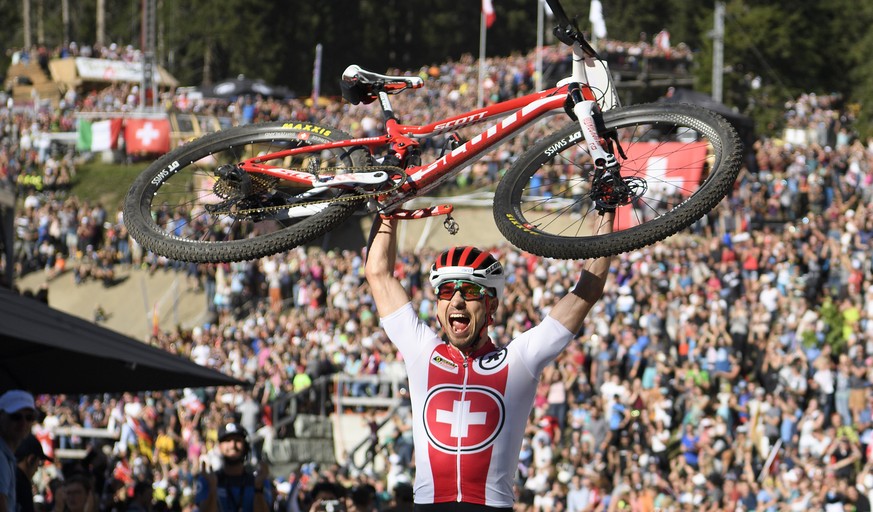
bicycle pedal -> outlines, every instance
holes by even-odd
[[[456,235],[459,230],[459,225],[449,213],[444,221],[443,225],[450,235]]]

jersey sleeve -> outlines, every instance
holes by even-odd
[[[574,334],[552,317],[547,315],[540,324],[526,331],[510,342],[510,350],[515,351],[531,373],[534,378],[538,378],[540,374],[548,363],[554,360],[560,354],[573,338]]]
[[[409,303],[387,316],[380,319],[382,326],[391,342],[397,347],[406,362],[413,362],[424,352],[430,353],[434,344],[440,341],[437,333],[426,324],[417,316],[411,303]]]

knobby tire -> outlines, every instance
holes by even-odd
[[[348,134],[327,126],[294,122],[275,122],[229,128],[194,140],[170,152],[157,160],[138,176],[129,191],[124,204],[124,221],[129,232],[145,249],[174,260],[207,263],[251,260],[285,251],[316,239],[349,218],[364,201],[355,197],[352,191],[328,188],[316,199],[330,202],[326,207],[313,210],[313,214],[292,218],[271,218],[272,212],[281,212],[283,201],[305,192],[306,188],[283,190],[288,184],[281,180],[253,177],[251,194],[235,193],[233,188],[218,183],[215,170],[220,164],[234,164],[258,154],[266,154],[288,148],[349,139]],[[329,168],[331,174],[342,168],[364,168],[369,161],[367,149],[358,147],[337,149],[328,154],[322,153],[284,159],[272,164],[285,167],[303,166],[304,172]],[[264,206],[267,213],[257,218],[258,213],[237,215],[233,211],[258,212]],[[204,211],[204,205],[227,204],[226,208],[213,208],[213,212]],[[354,197],[344,201],[342,196]]]
[[[700,107],[682,104],[674,105],[648,104],[614,109],[603,114],[606,131],[617,129],[621,146],[629,157],[626,161],[617,153],[623,178],[633,177],[637,184],[645,183],[649,188],[632,203],[617,207],[613,233],[596,235],[597,223],[604,219],[596,210],[590,194],[593,167],[577,122],[573,122],[544,138],[517,160],[498,184],[495,192],[494,215],[497,226],[509,242],[524,250],[541,256],[565,259],[582,259],[609,256],[636,250],[660,241],[690,226],[709,212],[731,191],[741,166],[742,145],[735,130],[724,118]],[[696,173],[701,168],[700,182],[683,182],[683,176]],[[685,163],[690,152],[698,157]]]

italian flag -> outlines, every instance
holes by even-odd
[[[93,152],[104,151],[117,148],[117,142],[122,126],[122,119],[105,120],[93,122],[83,119],[79,119],[77,130],[77,149],[81,151],[91,151]]]

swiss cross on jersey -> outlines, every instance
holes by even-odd
[[[424,407],[424,422],[432,448],[450,453],[472,453],[488,447],[502,430],[505,420],[505,410],[504,395],[506,387],[506,350],[497,350],[489,343],[483,354],[469,361],[466,370],[455,349],[451,349],[446,345],[438,346],[431,355],[428,375],[429,391]]]
[[[502,428],[505,420],[505,407],[502,397],[490,388],[478,386],[463,388],[459,386],[445,385],[436,387],[430,392],[424,407],[428,435],[432,445],[439,450],[452,453],[459,451],[469,453],[478,451],[490,445]]]

